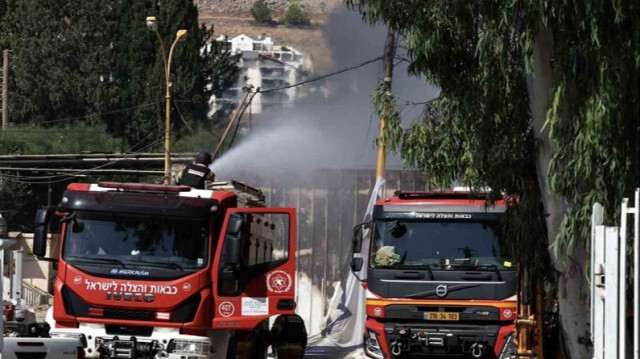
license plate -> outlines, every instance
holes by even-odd
[[[427,320],[452,321],[459,321],[459,313],[449,312],[425,312],[424,315],[424,319]]]

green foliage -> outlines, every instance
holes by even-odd
[[[121,0],[121,17],[114,43],[115,54],[115,72],[113,84],[118,98],[117,105],[121,108],[136,107],[136,109],[113,118],[108,122],[110,130],[115,133],[127,137],[131,145],[145,146],[151,139],[163,135],[165,119],[165,79],[163,54],[155,34],[146,27],[144,19],[150,13],[154,13],[158,20],[158,30],[168,57],[178,29],[186,29],[188,33],[186,40],[176,44],[171,61],[171,91],[172,99],[171,114],[173,131],[180,133],[185,121],[192,127],[207,120],[209,108],[208,99],[214,94],[218,95],[226,88],[234,83],[239,73],[239,69],[232,58],[213,39],[213,29],[198,25],[197,9],[191,0],[175,0],[164,2],[161,7],[154,5],[151,10],[144,2],[129,0]]]
[[[221,137],[223,127],[221,126],[209,131],[204,125],[194,129],[194,132],[189,134],[184,135],[171,146],[175,152],[191,152],[196,153],[202,151],[211,153],[218,143]]]
[[[601,202],[605,206],[606,222],[617,223],[622,196],[631,196],[634,188],[640,186],[640,129],[638,120],[640,116],[640,9],[633,1],[615,1],[610,3],[589,3],[576,7],[561,3],[555,5],[550,9],[537,4],[531,4],[530,11],[539,15],[543,23],[550,28],[554,36],[554,79],[552,89],[553,98],[546,125],[550,131],[550,136],[559,148],[552,161],[549,183],[553,191],[570,205],[570,213],[565,217],[559,234],[557,252],[568,253],[576,243],[589,238],[589,231],[591,208],[594,202]],[[528,31],[526,41],[531,42],[535,40],[533,32]],[[534,30],[537,23],[530,23],[529,27]]]
[[[34,192],[32,187],[28,184],[10,180],[0,177],[0,211],[7,222],[11,231],[30,231],[33,227],[32,221],[36,211],[41,204],[40,200]]]
[[[264,0],[256,0],[253,4],[250,11],[253,18],[256,23],[262,25],[266,25],[272,23],[272,12],[271,10]]]
[[[43,154],[72,153],[79,153],[85,151],[104,152],[126,151],[126,145],[122,139],[114,138],[106,132],[106,125],[100,124],[95,125],[79,123],[47,127],[33,125],[14,127],[0,131],[0,155]]]
[[[311,24],[310,19],[309,13],[306,11],[296,3],[291,3],[287,9],[284,14],[284,23],[288,26],[307,26]]]
[[[526,78],[533,75],[533,48],[543,28],[552,35],[553,63],[552,105],[548,113],[546,127],[552,140],[557,146],[547,180],[554,194],[566,202],[569,208],[556,239],[556,250],[561,258],[570,254],[576,243],[588,240],[590,208],[595,201],[605,204],[609,222],[616,218],[621,197],[630,194],[632,187],[640,185],[639,126],[640,8],[631,1],[600,2],[586,1],[579,2],[499,1],[345,0],[347,6],[359,11],[367,22],[392,24],[401,33],[411,61],[410,71],[441,87],[440,99],[426,110],[423,118],[413,124],[405,133],[401,151],[406,163],[426,170],[437,184],[448,186],[455,178],[475,187],[487,185],[495,189],[516,195],[519,199],[520,226],[511,228],[528,248],[544,249],[536,245],[544,235],[539,206],[540,195],[536,183],[536,145],[532,129]]]
[[[197,9],[192,0],[143,1],[121,0],[105,0],[97,3],[77,0],[58,2],[39,0],[0,0],[0,47],[11,49],[10,101],[9,106],[11,124],[47,124],[75,118],[82,119],[88,118],[105,123],[110,134],[126,137],[129,145],[138,148],[145,146],[164,133],[165,103],[165,80],[163,56],[156,35],[146,27],[145,17],[154,14],[158,19],[158,30],[168,53],[178,29],[188,29],[187,39],[177,45],[172,58],[171,71],[171,89],[173,102],[171,107],[172,127],[176,134],[180,134],[184,121],[192,126],[207,120],[209,109],[208,101],[212,94],[219,94],[236,81],[239,71],[234,60],[213,39],[213,29],[199,25]]]
[[[1,0],[0,27],[0,47],[11,50],[10,57],[11,68],[9,80],[10,120],[14,123],[37,123],[62,118],[75,117],[98,113],[105,108],[105,102],[109,101],[108,96],[104,96],[105,85],[100,76],[109,73],[110,61],[110,35],[113,28],[113,13],[108,0],[96,3],[78,0],[71,0],[63,3],[37,0]]]
[[[420,75],[441,88],[440,99],[426,107],[422,117],[413,123],[403,136],[401,155],[407,165],[423,169],[436,187],[447,188],[457,181],[476,189],[487,186],[492,188],[494,198],[504,191],[520,200],[511,202],[510,215],[515,213],[531,220],[526,224],[518,220],[521,226],[509,228],[512,248],[533,247],[545,237],[542,213],[538,205],[529,205],[540,200],[535,169],[535,153],[522,53],[513,32],[507,26],[499,27],[494,18],[478,16],[482,5],[478,2],[456,1],[433,1],[426,4],[421,1],[363,1],[349,1],[350,6],[361,10],[365,19],[370,22],[384,22],[393,24],[401,35],[411,61],[409,69],[412,73]],[[543,249],[529,252],[529,261],[544,267],[547,263],[547,251]],[[397,129],[388,128],[390,137],[397,138]],[[549,270],[541,270],[538,275],[542,276]]]
[[[83,151],[108,152],[122,152],[127,150],[124,139],[117,139],[107,133],[105,124],[98,124],[74,123],[46,127],[34,125],[19,126],[0,131],[0,155],[76,153]],[[30,231],[34,227],[32,222],[36,210],[46,204],[50,198],[51,203],[58,203],[59,197],[67,183],[78,180],[77,178],[65,176],[57,176],[50,178],[50,173],[2,171],[0,175],[0,209],[7,217],[12,230]],[[52,183],[52,194],[48,193],[50,179]]]
[[[388,82],[381,82],[376,89],[375,89],[371,99],[375,114],[377,114],[381,119],[384,113],[385,121],[385,130],[380,138],[376,139],[376,145],[378,146],[384,145],[386,150],[397,154],[401,141],[403,131],[401,125],[401,119],[396,104],[395,97],[390,90]]]

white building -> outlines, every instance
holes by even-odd
[[[216,110],[233,111],[237,106],[243,95],[242,88],[248,85],[265,90],[284,87],[300,81],[303,74],[304,54],[294,48],[286,46],[275,46],[271,37],[261,37],[257,39],[242,34],[229,39],[223,35],[215,40],[224,44],[229,51],[238,56],[241,73],[235,86],[229,89],[219,98],[214,101]],[[297,88],[291,88],[278,91],[257,94],[254,98],[250,108],[251,114],[258,114],[270,108],[276,108],[289,107],[296,94]]]

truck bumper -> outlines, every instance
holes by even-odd
[[[85,346],[84,350],[87,358],[108,358],[135,358],[141,355],[136,353],[135,345],[146,350],[151,349],[155,352],[154,359],[212,359],[225,356],[216,352],[216,348],[213,348],[211,338],[207,337],[181,334],[178,328],[167,328],[155,327],[149,335],[135,335],[123,333],[119,334],[107,333],[104,325],[98,324],[81,323],[78,328],[73,329],[63,328],[52,328],[50,332],[52,337],[70,337],[79,338]],[[116,356],[111,353],[117,349],[121,356]],[[100,353],[110,353],[105,355]]]
[[[479,323],[466,324],[436,323],[418,323],[382,322],[375,319],[369,319],[366,324],[364,339],[365,353],[367,357],[375,359],[408,358],[439,358],[443,356],[463,358],[489,358],[506,359],[515,358],[515,348],[511,337],[514,327],[513,322]]]

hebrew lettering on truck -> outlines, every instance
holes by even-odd
[[[354,232],[354,254],[362,253],[362,248],[369,248],[369,252],[354,256],[351,267],[355,272],[366,271],[366,326],[364,335],[365,353],[369,358],[437,358],[444,357],[477,358],[512,358],[516,354],[512,336],[516,310],[516,272],[512,259],[506,254],[503,237],[499,227],[505,208],[505,200],[499,200],[492,206],[487,205],[487,194],[472,194],[468,192],[407,192],[397,191],[395,197],[380,200],[376,203],[371,222],[358,225]]]
[[[55,283],[53,310],[51,314],[52,335],[81,337],[87,358],[227,358],[227,354],[250,358],[265,358],[269,341],[268,318],[276,315],[295,316],[295,210],[290,208],[262,208],[262,193],[245,185],[239,186],[235,183],[217,183],[212,190],[200,190],[185,186],[114,183],[107,182],[96,184],[69,184],[59,207],[40,212],[33,253],[44,257],[47,223],[54,220],[62,223],[58,276]]]

